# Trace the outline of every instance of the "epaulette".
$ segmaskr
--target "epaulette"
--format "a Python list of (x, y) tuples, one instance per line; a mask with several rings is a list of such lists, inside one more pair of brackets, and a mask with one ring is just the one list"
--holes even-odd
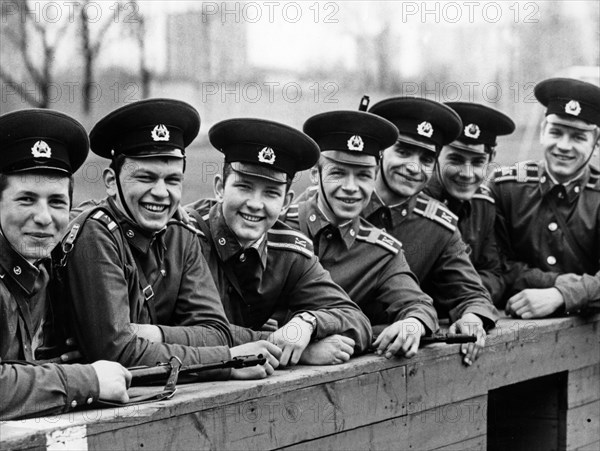
[(417, 199), (415, 207), (413, 211), (418, 214), (442, 225), (453, 232), (456, 231), (458, 222), (458, 217), (454, 214), (445, 206), (437, 200), (419, 195)]
[(539, 182), (540, 179), (539, 174), (539, 166), (537, 162), (533, 161), (524, 161), (510, 167), (501, 167), (494, 172), (494, 183), (501, 183), (509, 181), (514, 181), (522, 183), (531, 182)]
[(101, 223), (106, 226), (109, 231), (113, 232), (118, 228), (118, 224), (103, 210), (101, 209), (90, 215), (91, 219), (95, 220)]
[(199, 220), (208, 221), (209, 213), (207, 213), (202, 216), (198, 211), (191, 208), (185, 208), (189, 218), (189, 223), (181, 223), (196, 234), (202, 237), (206, 238), (206, 234), (202, 230)]
[(597, 169), (591, 166), (590, 167), (590, 176), (586, 185), (585, 184), (586, 188), (600, 190), (600, 182), (599, 184), (600, 176), (600, 170)]
[(495, 204), (495, 200), (492, 196), (491, 191), (487, 186), (483, 185), (481, 185), (476, 191), (473, 196), (473, 199), (477, 199), (484, 200), (493, 204)]
[(299, 215), (299, 208), (298, 204), (292, 204), (288, 209), (285, 215), (288, 218), (297, 219)]
[(394, 254), (398, 254), (402, 246), (401, 242), (396, 239), (384, 231), (373, 226), (366, 226), (361, 224), (356, 239), (378, 245), (381, 247)]
[(179, 219), (172, 218), (168, 221), (168, 225), (173, 225), (182, 227), (197, 235), (205, 236), (204, 234), (199, 228), (198, 223), (196, 219), (190, 216), (189, 218), (189, 222), (185, 222)]
[(309, 258), (314, 255), (313, 245), (310, 239), (302, 233), (297, 231), (278, 221), (275, 226), (268, 231), (267, 236), (267, 246), (271, 248), (294, 251), (303, 255)]
[(63, 255), (60, 262), (61, 267), (65, 264), (67, 256), (72, 250), (78, 234), (88, 218), (90, 218), (99, 222), (105, 226), (111, 233), (115, 234), (119, 227), (117, 223), (112, 218), (103, 208), (93, 209), (90, 208), (82, 212), (74, 219), (70, 222), (67, 228), (68, 232), (63, 238), (61, 243), (61, 247)]

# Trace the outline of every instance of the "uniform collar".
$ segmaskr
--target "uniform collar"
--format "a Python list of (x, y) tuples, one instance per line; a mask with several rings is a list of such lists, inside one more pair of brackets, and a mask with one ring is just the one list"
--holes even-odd
[(584, 168), (581, 174), (567, 182), (562, 184), (557, 182), (547, 169), (545, 161), (540, 161), (538, 170), (540, 187), (542, 195), (545, 196), (551, 192), (558, 192), (557, 196), (560, 198), (566, 197), (569, 203), (574, 202), (585, 188), (585, 186), (589, 179), (591, 173), (589, 167)]
[(471, 201), (461, 201), (450, 195), (445, 188), (442, 182), (437, 170), (433, 174), (424, 191), (424, 192), (445, 205), (455, 214), (460, 218), (462, 218), (470, 216), (472, 209)]
[(149, 250), (155, 240), (157, 240), (165, 249), (165, 245), (162, 239), (166, 227), (155, 233), (150, 233), (142, 228), (119, 209), (113, 198), (109, 197), (108, 196), (107, 201), (109, 208), (114, 215), (114, 218), (121, 228), (129, 245), (130, 245), (145, 255)]
[[(225, 262), (238, 255), (246, 250), (240, 244), (236, 236), (226, 223), (222, 209), (222, 202), (219, 202), (210, 208), (209, 214), (208, 223), (214, 243), (214, 245), (221, 261)], [(267, 238), (264, 236), (255, 243), (249, 247), (256, 250), (260, 257), (261, 263), (264, 271), (267, 264)]]
[[(25, 291), (30, 296), (33, 292), (35, 282), (40, 272), (39, 269), (30, 263), (21, 255), (13, 249), (4, 236), (0, 232), (0, 278), (3, 279), (9, 277)], [(50, 259), (44, 259), (44, 265)]]
[(318, 233), (327, 227), (333, 228), (338, 230), (343, 241), (347, 249), (350, 249), (354, 243), (360, 227), (360, 217), (356, 217), (340, 226), (333, 225), (325, 213), (318, 207), (318, 199), (319, 193), (315, 191), (315, 195), (310, 197), (307, 201), (307, 215), (306, 220), (311, 237), (316, 237)]
[(394, 228), (405, 219), (406, 219), (415, 207), (418, 197), (421, 192), (417, 193), (403, 202), (401, 203), (389, 206), (385, 204), (376, 191), (374, 191), (370, 201), (363, 211), (362, 216), (367, 219), (380, 210), (389, 211), (389, 215), (390, 227)]

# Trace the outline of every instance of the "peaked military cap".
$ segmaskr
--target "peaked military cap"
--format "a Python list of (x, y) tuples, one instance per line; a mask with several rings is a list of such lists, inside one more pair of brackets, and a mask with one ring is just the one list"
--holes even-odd
[(370, 107), (369, 112), (385, 118), (392, 122), (398, 129), (400, 133), (398, 140), (421, 147), (434, 152), (438, 151), (442, 146), (455, 140), (460, 134), (462, 130), (462, 123), (458, 114), (446, 105), (428, 99), (412, 97), (396, 97), (383, 100)]
[(89, 143), (86, 130), (79, 122), (67, 115), (56, 111), (44, 109), (27, 109), (11, 112), (0, 116), (0, 172), (5, 174), (33, 170), (54, 170), (72, 174), (84, 163), (89, 151)]
[(561, 124), (585, 130), (593, 130), (596, 126), (600, 126), (600, 87), (580, 80), (565, 78), (553, 78), (542, 81), (535, 86), (534, 93), (539, 102), (546, 106), (546, 115), (548, 122)]
[(234, 171), (265, 178), (278, 182), (284, 183), (293, 178), (296, 172), (311, 168), (318, 161), (319, 155), (319, 149), (317, 145), (310, 137), (298, 130), (283, 124), (267, 120), (251, 118), (226, 119), (212, 126), (208, 134), (210, 142), (214, 147), (225, 155), (225, 162), (230, 163)]
[(179, 100), (157, 98), (144, 100), (132, 103), (122, 107), (108, 114), (95, 125), (90, 133), (91, 150), (97, 155), (111, 159), (119, 155), (135, 158), (154, 157), (162, 156), (180, 158), (184, 158), (186, 148), (198, 134), (200, 126), (200, 117), (197, 111), (190, 105)]
[(398, 130), (394, 124), (379, 116), (361, 111), (334, 111), (315, 115), (308, 119), (304, 124), (303, 128), (304, 132), (316, 141), (320, 148), (322, 154), (328, 158), (345, 163), (360, 165), (375, 165), (381, 151), (394, 144), (398, 138)]
[(463, 127), (462, 132), (458, 138), (449, 145), (475, 153), (483, 154), (487, 150), (496, 146), (496, 140), (497, 136), (510, 134), (515, 130), (515, 124), (508, 116), (494, 109), (480, 104), (468, 102), (449, 102), (445, 104), (457, 112), (462, 121)]

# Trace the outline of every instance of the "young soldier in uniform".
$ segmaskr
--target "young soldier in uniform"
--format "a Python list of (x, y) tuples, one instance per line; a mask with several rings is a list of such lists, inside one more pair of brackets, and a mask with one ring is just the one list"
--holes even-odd
[(445, 103), (460, 115), (463, 125), (462, 133), (455, 141), (443, 147), (438, 156), (435, 171), (424, 192), (445, 204), (458, 218), (458, 225), (463, 241), (467, 244), (469, 256), (485, 287), (489, 292), (495, 305), (501, 303), (504, 290), (504, 282), (501, 263), (494, 232), (495, 214), (494, 200), (491, 196), (488, 188), (482, 184), (487, 174), (487, 169), (495, 156), (496, 136), (513, 133), (515, 126), (514, 122), (507, 116), (495, 110), (480, 104), (463, 102)]
[(26, 364), (35, 361), (38, 350), (45, 347), (59, 350), (57, 354), (45, 356), (59, 359), (65, 337), (63, 330), (67, 325), (62, 323), (64, 307), (51, 292), (52, 268), (50, 254), (67, 227), (72, 193), (72, 175), (81, 165), (87, 156), (89, 145), (86, 131), (77, 121), (61, 113), (47, 110), (22, 110), (0, 116), (0, 259), (0, 420), (59, 413), (99, 400), (126, 401), (129, 372), (118, 363), (101, 361), (88, 365)]
[(375, 192), (362, 215), (376, 226), (382, 227), (403, 243), (406, 257), (410, 267), (421, 283), (421, 288), (432, 297), (439, 316), (451, 318), (450, 331), (477, 335), (478, 342), (460, 345), (464, 363), (469, 366), (477, 357), (485, 342), (485, 331), (495, 325), (497, 314), (489, 296), (471, 262), (457, 227), (457, 218), (444, 205), (421, 192), (430, 178), (435, 164), (435, 156), (442, 146), (455, 140), (461, 132), (462, 124), (457, 114), (447, 106), (427, 99), (401, 97), (384, 100), (371, 107), (370, 111), (389, 120), (397, 126), (400, 132), (397, 143), (383, 152)]
[[(231, 371), (234, 378), (263, 377), (273, 372), (280, 349), (265, 341), (227, 349), (231, 342), (231, 333), (217, 292), (194, 232), (177, 219), (176, 213), (180, 202), (185, 162), (185, 149), (197, 135), (201, 123), (197, 111), (184, 102), (167, 99), (151, 99), (130, 104), (112, 112), (96, 124), (90, 134), (91, 150), (112, 162), (103, 174), (108, 196), (100, 206), (87, 210), (78, 217), (61, 245), (67, 252), (66, 276), (68, 295), (77, 327), (76, 337), (87, 359), (105, 358), (117, 360), (126, 366), (149, 365), (168, 361), (171, 356), (176, 356), (185, 364), (210, 363), (248, 354), (265, 354), (269, 361), (263, 366)], [(231, 373), (224, 370), (206, 376), (226, 378)]]
[[(219, 202), (199, 201), (189, 207), (201, 231), (202, 247), (220, 293), (230, 322), (248, 329), (234, 331), (234, 341), (244, 341), (257, 332), (276, 310), (290, 310), (293, 316), (288, 323), (273, 333), (270, 339), (284, 350), (280, 364), (296, 364), (303, 355), (302, 363), (327, 364), (344, 362), (354, 351), (361, 352), (371, 344), (371, 328), (368, 320), (317, 261), (308, 238), (277, 220), (282, 211), (290, 205), (293, 195), (289, 188), (296, 172), (311, 167), (319, 157), (319, 147), (306, 135), (290, 127), (274, 122), (256, 119), (233, 119), (218, 123), (209, 130), (209, 138), (214, 147), (225, 154), (223, 176), (215, 176), (215, 192)], [(321, 340), (334, 334), (346, 335), (345, 340)], [(302, 354), (313, 339), (320, 340), (312, 345), (309, 352)]]
[(590, 301), (600, 299), (600, 195), (600, 174), (589, 165), (594, 150), (598, 149), (600, 134), (600, 87), (576, 79), (546, 79), (534, 88), (535, 97), (547, 108), (546, 116), (541, 125), (540, 142), (544, 152), (544, 160), (538, 163), (529, 161), (498, 170), (490, 187), (496, 201), (498, 242), (508, 261), (509, 269), (507, 276), (508, 293), (507, 313), (523, 318), (540, 318), (555, 313), (573, 313), (585, 307)]
[(309, 188), (287, 212), (285, 222), (310, 237), (320, 262), (330, 273), (333, 280), (340, 285), (359, 306), (370, 320), (375, 331), (379, 333), (374, 345), (378, 354), (383, 354), (388, 358), (396, 354), (412, 357), (417, 353), (421, 335), (437, 331), (437, 317), (431, 298), (422, 292), (406, 261), (400, 243), (382, 230), (376, 228), (360, 217), (361, 210), (368, 203), (375, 186), (380, 151), (395, 144), (399, 133), (392, 123), (378, 116), (360, 111), (337, 111), (320, 114), (309, 118), (304, 125), (304, 132), (317, 142), (321, 150), (321, 157), (317, 166), (312, 168), (311, 176), (318, 189)]

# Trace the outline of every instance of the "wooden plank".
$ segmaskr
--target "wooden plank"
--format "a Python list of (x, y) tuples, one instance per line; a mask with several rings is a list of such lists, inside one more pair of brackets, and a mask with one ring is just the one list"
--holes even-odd
[(485, 451), (487, 448), (487, 438), (485, 435), (483, 435), (469, 439), (456, 443), (438, 448), (432, 451)]
[(595, 442), (600, 441), (600, 400), (599, 400), (564, 411), (565, 418), (561, 428), (559, 428), (559, 437), (561, 449), (571, 450), (586, 446)]
[(553, 373), (595, 365), (598, 359), (599, 328), (596, 323), (545, 332), (539, 331), (529, 341), (511, 341), (498, 343), (486, 348), (484, 353), (470, 368), (459, 364), (460, 358), (459, 354), (442, 356), (434, 360), (417, 360), (407, 365), (407, 386), (409, 410), (413, 411), (417, 408), (428, 409), (440, 404), (445, 404), (476, 395), (482, 395), (495, 388)]
[(596, 441), (596, 442), (586, 445), (583, 446), (576, 449), (578, 451), (596, 451), (600, 450), (600, 441)]
[(573, 408), (600, 399), (600, 364), (596, 364), (588, 367), (569, 371), (568, 377), (567, 398), (567, 408)]
[(116, 431), (89, 436), (90, 448), (183, 448), (232, 449), (272, 449), (311, 439), (336, 433), (406, 414), (406, 387), (404, 366), (331, 382), (285, 393), (214, 408), (191, 414)]
[[(392, 419), (310, 441), (297, 444), (283, 449), (290, 450), (304, 450), (308, 449), (329, 450), (357, 450), (372, 449), (383, 450), (434, 449), (458, 444), (485, 435), (486, 426), (485, 409), (487, 396), (481, 396), (475, 398), (402, 417)], [(475, 444), (482, 440), (474, 439)]]

